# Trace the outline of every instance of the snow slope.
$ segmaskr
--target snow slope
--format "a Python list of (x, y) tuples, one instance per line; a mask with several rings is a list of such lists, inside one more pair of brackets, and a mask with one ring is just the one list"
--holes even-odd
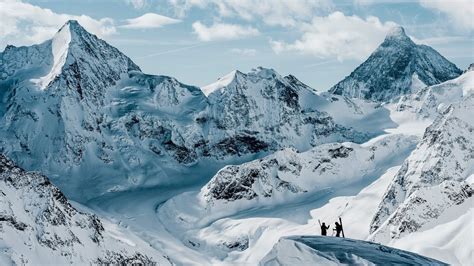
[(144, 264), (157, 263), (161, 265), (170, 265), (171, 263), (164, 255), (157, 250), (149, 248), (147, 243), (116, 225), (73, 207), (58, 188), (51, 184), (48, 178), (38, 173), (24, 171), (4, 156), (0, 155), (0, 265), (41, 265), (92, 264), (123, 264), (140, 263)]
[(422, 87), (434, 85), (455, 78), (461, 74), (460, 70), (436, 51), (430, 47), (425, 45), (417, 45), (407, 36), (403, 28), (397, 26), (388, 34), (382, 44), (372, 53), (368, 59), (359, 66), (347, 77), (334, 86), (329, 90), (331, 93), (356, 98), (368, 99), (383, 102), (389, 102), (394, 100), (399, 96), (415, 92)]
[(217, 219), (242, 212), (246, 210), (255, 210), (269, 208), (301, 201), (322, 197), (336, 189), (344, 188), (357, 191), (361, 189), (376, 178), (388, 168), (401, 162), (400, 158), (404, 158), (415, 146), (416, 138), (397, 135), (393, 135), (382, 139), (371, 145), (360, 145), (352, 143), (334, 143), (321, 145), (303, 153), (299, 153), (291, 149), (287, 149), (261, 159), (238, 165), (227, 166), (222, 169), (203, 187), (199, 193), (184, 193), (165, 202), (158, 210), (160, 220), (165, 223), (168, 229), (179, 234), (187, 229), (206, 226)]
[(447, 265), (445, 263), (409, 252), (373, 243), (358, 240), (329, 237), (301, 236), (293, 236), (280, 239), (269, 254), (261, 261), (260, 265), (358, 265)]
[(474, 70), (469, 69), (458, 77), (440, 84), (423, 88), (413, 94), (405, 95), (401, 97), (396, 106), (396, 112), (411, 112), (416, 114), (417, 118), (430, 118), (434, 120), (439, 112), (450, 105), (449, 104), (460, 101), (465, 97), (467, 97), (474, 92)]
[[(472, 177), (474, 173), (474, 121), (471, 114), (474, 109), (474, 95), (470, 95), (459, 102), (451, 104), (433, 124), (427, 128), (422, 140), (414, 151), (405, 161), (384, 195), (373, 218), (370, 228), (371, 235), (369, 239), (373, 241), (404, 247), (409, 247), (424, 254), (439, 258), (456, 265), (465, 265), (472, 262), (473, 247), (467, 243), (472, 243), (472, 220), (469, 220), (473, 207), (472, 196), (474, 192), (472, 184)], [(417, 246), (409, 243), (416, 240), (423, 241)], [(450, 244), (441, 244), (448, 239)]]

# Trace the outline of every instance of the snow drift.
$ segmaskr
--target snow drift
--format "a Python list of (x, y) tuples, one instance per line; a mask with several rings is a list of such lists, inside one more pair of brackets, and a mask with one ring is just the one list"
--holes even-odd
[(277, 265), (448, 265), (446, 263), (405, 251), (365, 241), (342, 238), (330, 237), (304, 236), (293, 236), (280, 239), (274, 247), (260, 263), (260, 265), (270, 266)]

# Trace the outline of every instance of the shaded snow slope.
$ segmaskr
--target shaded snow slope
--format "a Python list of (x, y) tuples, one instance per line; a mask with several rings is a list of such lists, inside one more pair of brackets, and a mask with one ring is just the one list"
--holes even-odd
[(170, 263), (159, 251), (149, 248), (146, 243), (115, 225), (106, 221), (102, 221), (95, 215), (78, 210), (72, 206), (59, 189), (50, 183), (47, 177), (37, 173), (24, 171), (4, 156), (0, 154), (0, 264), (5, 265), (61, 265), (72, 264), (129, 264), (134, 263), (149, 264), (154, 262), (165, 265)]
[(293, 236), (280, 239), (269, 254), (259, 264), (267, 266), (275, 265), (338, 265), (448, 265), (445, 263), (413, 253), (373, 243), (358, 240), (330, 237), (300, 236)]
[(455, 78), (461, 74), (460, 70), (436, 51), (430, 47), (425, 45), (417, 45), (406, 35), (404, 29), (400, 27), (388, 34), (384, 41), (370, 56), (366, 61), (359, 66), (347, 77), (334, 86), (329, 91), (332, 93), (350, 97), (367, 99), (384, 102), (389, 102), (401, 95), (412, 93), (423, 87), (433, 85)]
[(412, 233), (429, 229), (433, 226), (442, 214), (455, 206), (460, 205), (472, 197), (474, 190), (468, 180), (474, 173), (474, 120), (471, 115), (474, 110), (474, 94), (458, 102), (453, 104), (443, 112), (442, 116), (438, 117), (432, 125), (427, 128), (422, 140), (412, 154), (407, 158), (391, 184), (385, 195), (371, 224), (372, 239), (386, 244), (393, 239), (397, 239)]

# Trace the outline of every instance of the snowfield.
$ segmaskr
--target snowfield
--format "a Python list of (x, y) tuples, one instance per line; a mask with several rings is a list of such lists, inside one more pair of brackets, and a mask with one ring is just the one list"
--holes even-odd
[(262, 261), (260, 265), (270, 266), (275, 265), (302, 265), (306, 264), (319, 265), (417, 265), (448, 265), (448, 264), (428, 258), (412, 253), (364, 241), (331, 237), (317, 237), (295, 236), (280, 239), (272, 250)]

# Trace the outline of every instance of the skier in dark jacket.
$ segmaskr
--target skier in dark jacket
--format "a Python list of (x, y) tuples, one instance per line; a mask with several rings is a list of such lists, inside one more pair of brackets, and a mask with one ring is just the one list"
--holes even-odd
[(331, 228), (330, 227), (325, 225), (324, 221), (321, 226), (321, 235), (326, 236), (327, 234), (327, 229)]
[(340, 235), (342, 231), (343, 230), (342, 225), (337, 222), (335, 222), (335, 229), (332, 229), (336, 231), (336, 237), (340, 237), (342, 235)]

